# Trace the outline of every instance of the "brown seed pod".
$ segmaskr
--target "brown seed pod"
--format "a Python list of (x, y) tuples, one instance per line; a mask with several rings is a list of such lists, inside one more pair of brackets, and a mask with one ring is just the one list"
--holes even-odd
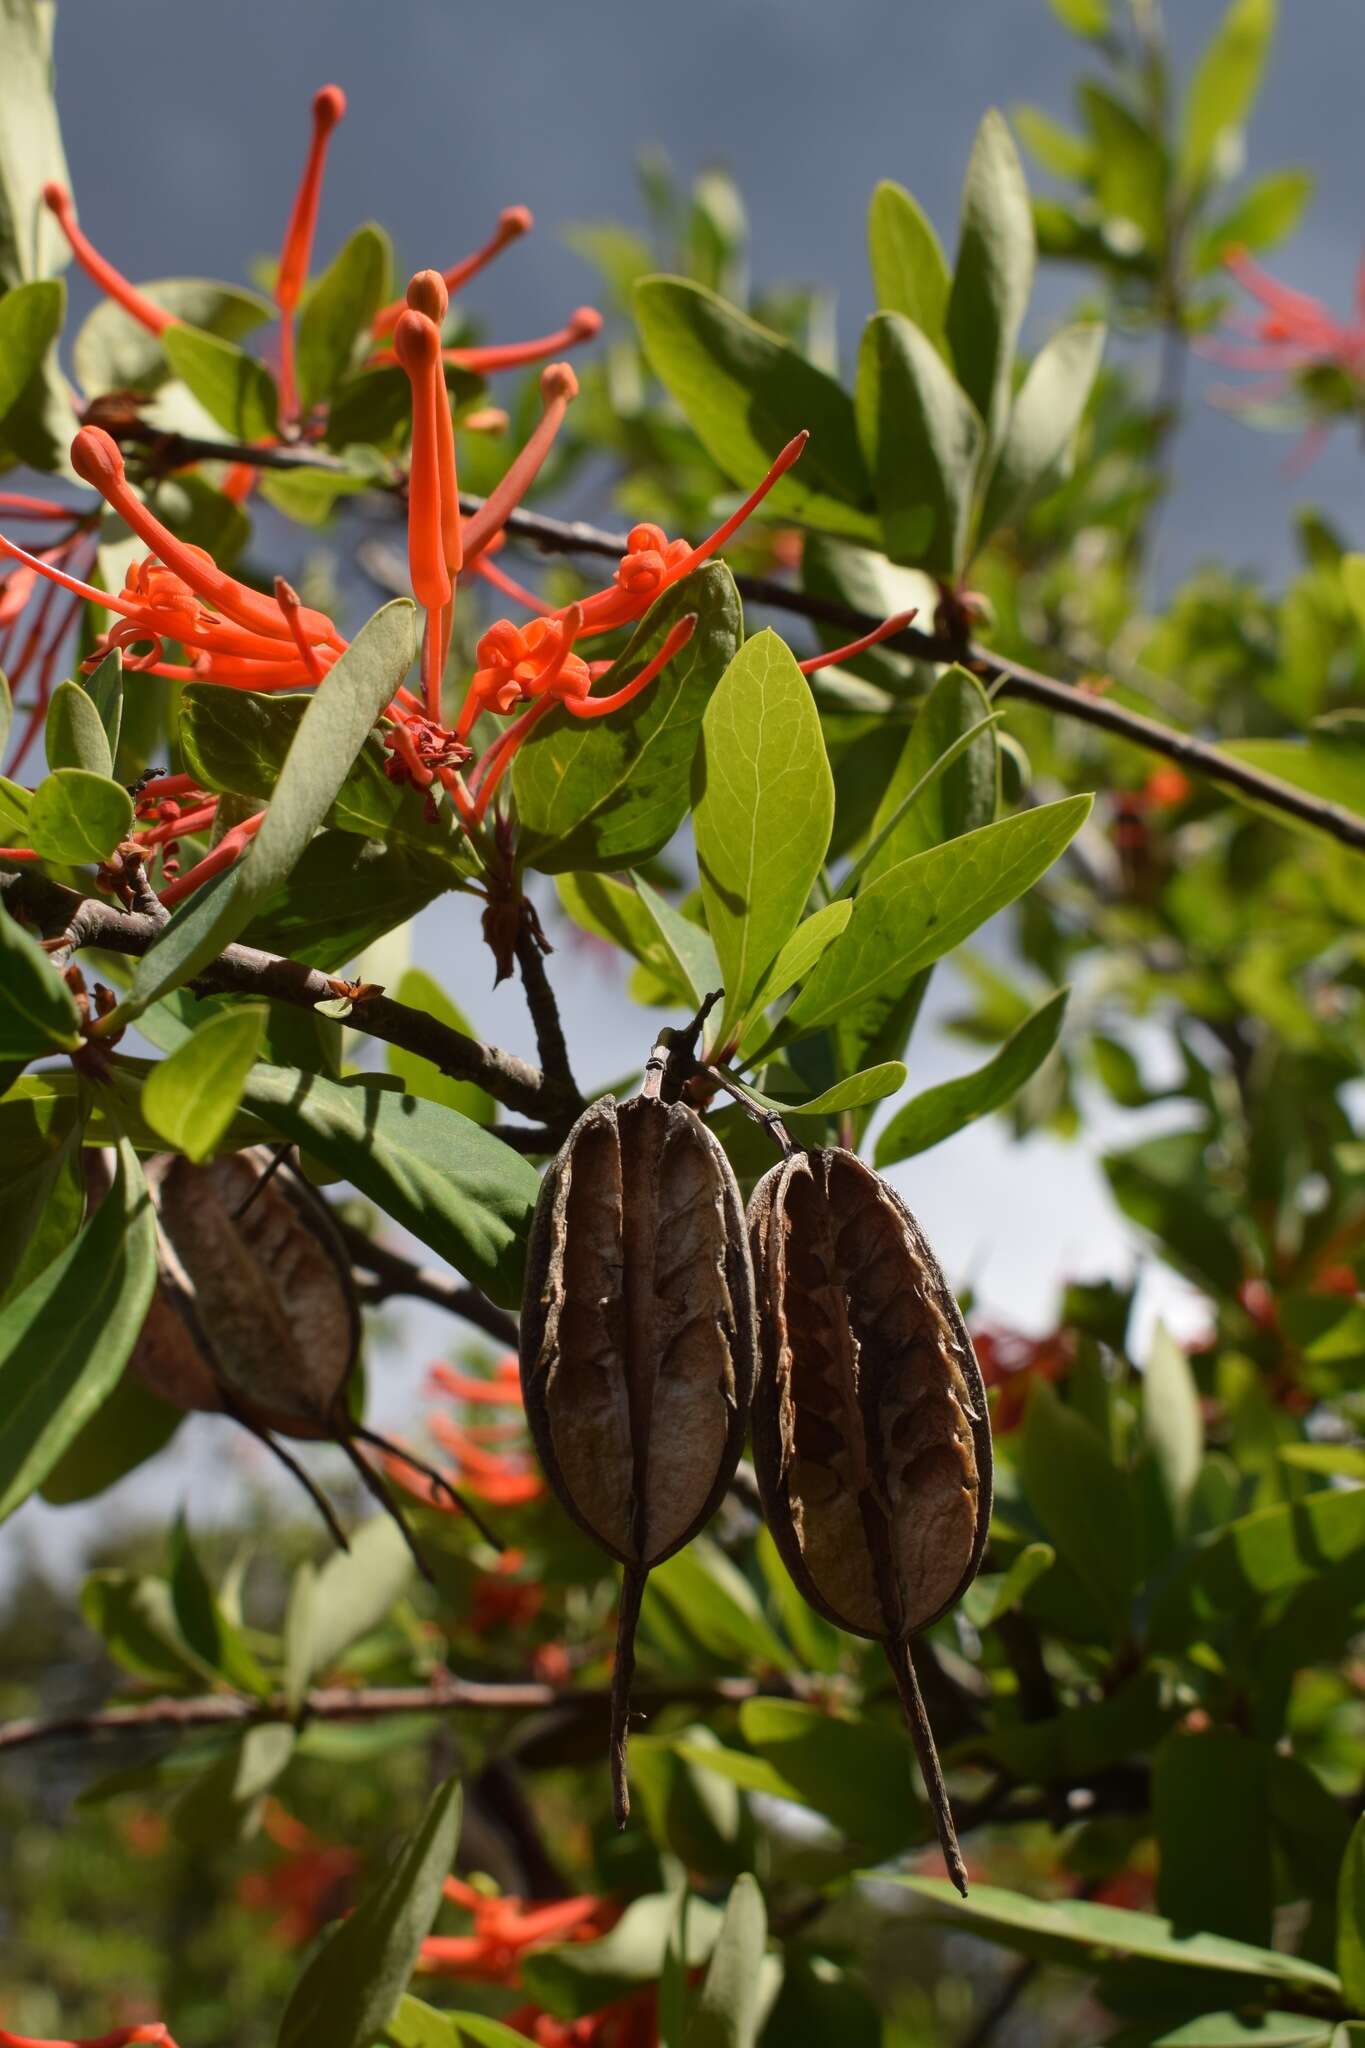
[(279, 1156), (260, 1146), (197, 1166), (177, 1155), (161, 1155), (147, 1162), (146, 1175), (158, 1216), (159, 1282), (128, 1367), (154, 1394), (183, 1411), (226, 1412), (254, 1434), (300, 1480), (343, 1548), (346, 1540), (328, 1500), (278, 1439), (329, 1440), (341, 1446), (364, 1484), (408, 1534), (389, 1491), (359, 1449), (357, 1440), (391, 1448), (350, 1413), (349, 1387), (359, 1356), (361, 1321), (349, 1257), (326, 1205), (300, 1177), (277, 1171)]
[(769, 1526), (788, 1570), (807, 1601), (836, 1625), (884, 1644), (910, 1728), (951, 1876), (964, 1896), (968, 1887), (941, 1770), (911, 1658), (910, 1639), (956, 1604), (978, 1571), (990, 1520), (992, 1453), (984, 1385), (962, 1316), (919, 1226), (889, 1184), (848, 1150), (830, 1149), (792, 1154), (763, 1178), (752, 1195), (747, 1217), (758, 1293), (761, 1357), (753, 1420), (755, 1468)]
[(732, 1479), (741, 1453), (757, 1355), (752, 1281), (739, 1188), (721, 1145), (689, 1107), (652, 1095), (648, 1092), (624, 1104), (605, 1097), (583, 1113), (545, 1176), (531, 1234), (521, 1326), (521, 1372), (527, 1420), (551, 1486), (573, 1519), (625, 1567), (613, 1684), (611, 1754), (614, 1805), (619, 1826), (629, 1813), (625, 1752), (635, 1629), (647, 1573), (687, 1542), (712, 1515)]

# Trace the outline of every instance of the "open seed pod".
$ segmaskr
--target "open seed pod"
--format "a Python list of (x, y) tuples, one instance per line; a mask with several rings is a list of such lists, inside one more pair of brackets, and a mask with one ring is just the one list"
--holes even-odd
[(389, 1448), (350, 1413), (349, 1387), (358, 1359), (362, 1324), (349, 1259), (326, 1204), (299, 1176), (275, 1170), (280, 1161), (268, 1148), (256, 1147), (197, 1166), (177, 1155), (160, 1155), (147, 1162), (146, 1175), (158, 1216), (159, 1283), (127, 1368), (155, 1394), (182, 1411), (225, 1412), (257, 1436), (304, 1486), (343, 1548), (346, 1540), (329, 1502), (278, 1439), (329, 1440), (342, 1447), (363, 1483), (409, 1534), (387, 1488), (358, 1448), (357, 1439)]
[(613, 1797), (618, 1826), (629, 1813), (625, 1752), (635, 1630), (647, 1573), (691, 1539), (719, 1505), (741, 1455), (755, 1366), (753, 1286), (738, 1185), (720, 1144), (691, 1109), (647, 1093), (622, 1105), (607, 1096), (583, 1113), (545, 1176), (532, 1228), (521, 1327), (521, 1372), (527, 1420), (550, 1484), (573, 1519), (625, 1568), (613, 1685), (611, 1749)]
[(889, 1184), (848, 1150), (830, 1149), (793, 1154), (765, 1175), (751, 1197), (748, 1216), (758, 1299), (761, 1357), (753, 1420), (754, 1463), (767, 1520), (787, 1568), (807, 1601), (842, 1629), (883, 1642), (911, 1730), (950, 1875), (964, 1896), (968, 1887), (936, 1751), (914, 1670), (909, 1640), (956, 1604), (978, 1571), (990, 1520), (992, 1454), (984, 1385), (960, 1311), (917, 1224)]

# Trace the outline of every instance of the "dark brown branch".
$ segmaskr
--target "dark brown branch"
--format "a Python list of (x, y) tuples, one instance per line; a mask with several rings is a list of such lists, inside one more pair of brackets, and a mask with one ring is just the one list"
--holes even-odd
[[(604, 1689), (564, 1687), (537, 1681), (483, 1682), (441, 1674), (425, 1686), (318, 1689), (307, 1694), (296, 1716), (282, 1697), (261, 1700), (228, 1693), (186, 1698), (161, 1697), (134, 1704), (48, 1718), (33, 1717), (0, 1724), (0, 1753), (58, 1741), (212, 1727), (245, 1727), (272, 1720), (368, 1721), (395, 1715), (454, 1711), (531, 1712), (566, 1706), (587, 1708), (607, 1716), (610, 1694)], [(798, 1677), (770, 1682), (741, 1677), (716, 1678), (636, 1690), (633, 1705), (642, 1711), (674, 1704), (736, 1704), (758, 1696), (802, 1697), (809, 1687)]]
[[(1112, 703), (1076, 685), (1061, 682), (976, 643), (962, 644), (944, 636), (909, 629), (882, 644), (925, 661), (966, 661), (998, 694), (1032, 702), (1058, 714), (1096, 727), (1145, 750), (1168, 758), (1199, 776), (1318, 829), (1356, 849), (1365, 850), (1365, 819), (1241, 762), (1214, 745)], [(617, 559), (626, 551), (626, 538), (580, 521), (568, 522), (517, 509), (503, 522), (509, 535), (550, 553)], [(882, 621), (841, 601), (799, 591), (771, 578), (740, 574), (736, 581), (745, 600), (848, 631), (854, 638), (871, 631)], [(309, 451), (272, 451), (184, 440), (185, 458), (256, 462), (268, 467), (338, 467), (334, 459)], [(462, 497), (462, 510), (473, 512), (483, 501)]]
[[(569, 1097), (534, 1066), (512, 1054), (461, 1033), (424, 1012), (379, 995), (354, 1006), (356, 1028), (429, 1059), (450, 1077), (477, 1083), (504, 1106), (525, 1115), (570, 1118), (577, 1108), (577, 1096)], [(95, 896), (83, 898), (30, 872), (0, 874), (0, 885), (9, 908), (27, 912), (46, 929), (60, 933), (70, 951), (93, 947), (136, 957), (147, 952), (162, 929), (152, 917), (127, 912)], [(188, 985), (199, 995), (232, 992), (279, 1000), (307, 1009), (334, 997), (328, 976), (299, 962), (234, 943)]]
[(362, 1299), (373, 1304), (401, 1296), (423, 1300), (459, 1316), (502, 1344), (515, 1347), (518, 1341), (517, 1317), (497, 1306), (473, 1286), (416, 1263), (378, 1243), (340, 1217), (333, 1216), (354, 1265), (374, 1276), (372, 1283), (361, 1287)]
[(581, 1104), (582, 1098), (574, 1078), (557, 1002), (545, 965), (545, 954), (549, 950), (535, 913), (525, 904), (513, 947), (535, 1033), (539, 1058), (546, 1079), (558, 1088), (566, 1099), (570, 1097)]

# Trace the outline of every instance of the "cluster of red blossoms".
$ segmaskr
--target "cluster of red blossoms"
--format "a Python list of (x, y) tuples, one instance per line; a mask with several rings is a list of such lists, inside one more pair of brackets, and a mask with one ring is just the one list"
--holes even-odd
[[(450, 295), (530, 223), (524, 209), (510, 209), (486, 247), (447, 271), (422, 270), (374, 322), (379, 355), (402, 366), (411, 387), (412, 423), (408, 493), (408, 554), (412, 590), (425, 615), (420, 693), (401, 687), (379, 722), (390, 777), (424, 791), (431, 809), (447, 800), (464, 829), (477, 837), (516, 751), (553, 704), (582, 720), (608, 716), (648, 687), (691, 636), (693, 617), (677, 621), (650, 662), (617, 691), (594, 697), (593, 686), (612, 664), (584, 654), (587, 642), (641, 619), (662, 592), (700, 566), (730, 539), (800, 454), (807, 436), (796, 435), (744, 503), (698, 546), (667, 538), (655, 524), (635, 526), (611, 585), (578, 602), (552, 609), (490, 564), (510, 517), (540, 471), (578, 386), (570, 366), (554, 362), (541, 374), (542, 418), (485, 503), (468, 519), (460, 511), (454, 428), (445, 382), (444, 361), (487, 370), (530, 360), (596, 329), (597, 317), (581, 311), (561, 334), (501, 349), (452, 351), (441, 340)], [(82, 601), (115, 615), (85, 667), (119, 647), (128, 671), (265, 692), (305, 690), (320, 682), (348, 645), (330, 617), (305, 607), (281, 578), (270, 597), (220, 570), (207, 553), (170, 533), (131, 486), (114, 438), (91, 423), (72, 442), (71, 465), (150, 550), (129, 572), (121, 593), (104, 593), (83, 580), (93, 562), (93, 518), (38, 500), (0, 499), (0, 509), (15, 518), (59, 518), (68, 528), (38, 553), (0, 537), (0, 557), (16, 565), (0, 585), (0, 632), (9, 631), (41, 581), (45, 595), (29, 639), (45, 649), (17, 758), (26, 753), (42, 724), (60, 648)], [(218, 805), (183, 775), (159, 777), (139, 789), (136, 848), (159, 874), (161, 901), (171, 907), (239, 858), (259, 828), (264, 811), (241, 821), (181, 874), (179, 842), (212, 826)], [(277, 279), (283, 431), (297, 441), (318, 427), (297, 417), (291, 325), (307, 273), (327, 138), (345, 107), (340, 90), (328, 86), (315, 99), (313, 145), (289, 224)], [(478, 640), (476, 669), (452, 724), (445, 717), (442, 695), (459, 576), (475, 570), (534, 614), (522, 625), (499, 619)], [(47, 196), (83, 266), (131, 315), (161, 334), (173, 317), (123, 279), (81, 235), (65, 194), (53, 188)], [(903, 614), (856, 643), (801, 664), (807, 672), (847, 657), (904, 626)], [(477, 754), (471, 740), (483, 713), (512, 720)], [(11, 671), (17, 681), (29, 668), (28, 650)], [(26, 849), (0, 849), (7, 858), (34, 859)], [(73, 602), (54, 614), (58, 591)]]
[[(542, 1496), (546, 1487), (531, 1453), (525, 1425), (518, 1363), (515, 1353), (501, 1355), (487, 1377), (459, 1371), (441, 1362), (431, 1368), (426, 1391), (482, 1411), (492, 1408), (510, 1411), (503, 1419), (455, 1422), (442, 1408), (430, 1410), (427, 1417), (428, 1430), (450, 1459), (448, 1474), (451, 1484), (490, 1505), (511, 1509), (529, 1504)], [(459, 1512), (440, 1487), (418, 1469), (405, 1463), (400, 1452), (392, 1454), (387, 1463), (392, 1476), (425, 1504), (444, 1512)]]
[[(1256, 315), (1234, 315), (1235, 340), (1208, 339), (1199, 346), (1209, 358), (1232, 369), (1260, 373), (1260, 381), (1229, 395), (1241, 407), (1281, 400), (1303, 387), (1302, 379), (1313, 372), (1334, 371), (1344, 378), (1352, 406), (1358, 406), (1365, 391), (1365, 262), (1357, 273), (1355, 317), (1343, 322), (1320, 301), (1274, 280), (1241, 249), (1226, 256), (1224, 265), (1262, 310)], [(1298, 469), (1316, 455), (1335, 415), (1347, 409), (1340, 399), (1316, 408), (1309, 397), (1309, 410), (1315, 415), (1292, 460)]]

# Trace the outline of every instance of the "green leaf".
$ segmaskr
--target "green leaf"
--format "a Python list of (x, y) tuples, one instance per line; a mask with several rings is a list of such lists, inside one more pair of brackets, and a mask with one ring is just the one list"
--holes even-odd
[(979, 1629), (991, 1628), (1004, 1615), (1016, 1609), (1029, 1589), (1051, 1569), (1056, 1560), (1056, 1552), (1052, 1545), (1040, 1541), (1024, 1545), (1003, 1574), (980, 1575), (968, 1591), (965, 1603), (969, 1619)]
[(870, 481), (859, 445), (851, 401), (839, 385), (776, 335), (707, 290), (682, 278), (646, 277), (634, 289), (635, 314), (645, 351), (655, 372), (681, 406), (710, 456), (744, 490), (755, 488), (790, 438), (807, 429), (812, 438), (796, 467), (777, 483), (765, 502), (767, 513), (874, 543), (878, 539)]
[(77, 767), (63, 767), (46, 776), (35, 791), (28, 818), (32, 844), (43, 858), (58, 864), (76, 865), (104, 861), (133, 828), (133, 806), (127, 790), (106, 776)]
[(1365, 1819), (1357, 1819), (1349, 1840), (1340, 1875), (1337, 1905), (1337, 1961), (1345, 1997), (1355, 2011), (1365, 2010)]
[(687, 918), (637, 874), (633, 876), (638, 897), (657, 936), (670, 968), (680, 976), (694, 1001), (700, 1005), (708, 995), (722, 986), (722, 976), (715, 947), (706, 929)]
[(1052, 10), (1062, 22), (1076, 34), (1092, 39), (1105, 35), (1110, 27), (1111, 17), (1111, 0), (1048, 0)]
[[(622, 948), (654, 977), (661, 991), (680, 1006), (695, 1000), (670, 947), (665, 944), (657, 921), (645, 904), (637, 888), (594, 872), (558, 875), (555, 888), (562, 908), (580, 929)], [(696, 926), (698, 940), (706, 941), (706, 933)], [(718, 969), (711, 986), (719, 986)]]
[[(75, 338), (72, 353), (76, 379), (88, 397), (121, 390), (154, 393), (173, 373), (161, 336), (150, 332), (113, 300), (105, 299), (87, 316)], [(274, 316), (274, 308), (263, 298), (232, 285), (198, 277), (151, 280), (136, 287), (141, 294), (189, 327), (232, 344)]]
[(1039, 1068), (1057, 1043), (1069, 991), (1064, 988), (1042, 1005), (1021, 1024), (992, 1059), (972, 1073), (922, 1092), (901, 1109), (878, 1138), (875, 1157), (879, 1169), (930, 1148), (982, 1117), (1006, 1105)]
[(989, 449), (998, 447), (1009, 411), (1015, 348), (1032, 289), (1035, 258), (1034, 229), (1027, 184), (1008, 126), (999, 111), (991, 108), (984, 117), (976, 135), (964, 185), (960, 239), (946, 319), (946, 330), (958, 379), (985, 423)]
[(421, 1823), (382, 1882), (364, 1896), (355, 1911), (335, 1928), (306, 1968), (289, 2001), (280, 2028), (277, 2048), (369, 2048), (391, 2019), (415, 1967), (420, 1947), (434, 1920), (455, 1853), (460, 1828), (461, 1802), (459, 1780), (450, 1778), (433, 1793)]
[(744, 1037), (756, 1039), (763, 1027), (765, 1010), (809, 973), (827, 949), (845, 928), (852, 913), (852, 902), (844, 899), (827, 904), (802, 921), (784, 944), (756, 992), (750, 1005)]
[(0, 34), (4, 39), (5, 61), (0, 76), (0, 285), (47, 276), (70, 261), (65, 240), (41, 198), (43, 186), (50, 181), (70, 185), (52, 90), (53, 10), (34, 0), (5, 0), (0, 12)]
[(125, 1371), (107, 1398), (71, 1442), (44, 1479), (40, 1489), (43, 1499), (59, 1507), (84, 1501), (102, 1493), (165, 1447), (185, 1419), (184, 1413), (149, 1392), (132, 1373)]
[(381, 303), (393, 262), (388, 236), (377, 226), (369, 222), (356, 229), (307, 296), (299, 313), (296, 342), (296, 364), (300, 406), (305, 413), (330, 395), (342, 376), (350, 369), (360, 335), (368, 337), (370, 325)]
[(1094, 168), (1094, 150), (1086, 140), (1067, 129), (1040, 108), (1032, 105), (1019, 105), (1011, 109), (1012, 124), (1024, 145), (1047, 171), (1059, 178), (1085, 183), (1090, 181)]
[[(486, 1129), (496, 1120), (497, 1104), (479, 1085), (447, 1076), (433, 1062), (390, 1043), (386, 1048), (388, 1071), (400, 1078), (407, 1093), (440, 1103)], [(468, 1036), (474, 1036), (469, 1020), (431, 975), (419, 968), (407, 967), (393, 992), (394, 1000), (417, 1009), (441, 1023)]]
[[(83, 1126), (78, 1101), (56, 1097), (36, 1101), (13, 1093), (0, 1106), (0, 1302), (27, 1283), (73, 1239), (83, 1214), (85, 1194), (81, 1165)], [(13, 993), (14, 963), (0, 951), (0, 1002)], [(0, 1030), (8, 1019), (0, 1010)], [(0, 1071), (7, 1062), (0, 1051)], [(0, 925), (0, 942), (7, 921)]]
[(524, 864), (554, 875), (573, 870), (615, 870), (637, 867), (660, 850), (687, 816), (691, 767), (702, 716), (711, 693), (741, 643), (743, 614), (730, 572), (722, 564), (708, 564), (663, 593), (595, 693), (607, 695), (634, 677), (655, 654), (677, 620), (692, 612), (698, 619), (692, 637), (647, 690), (610, 717), (583, 721), (557, 707), (537, 726), (515, 757), (512, 774), (519, 823), (518, 852)]
[(1191, 1501), (1203, 1462), (1204, 1430), (1198, 1391), (1187, 1356), (1163, 1324), (1158, 1324), (1150, 1346), (1143, 1375), (1142, 1432), (1153, 1457), (1176, 1536), (1183, 1536), (1188, 1522)]
[(104, 730), (111, 757), (116, 760), (122, 728), (123, 704), (122, 650), (116, 646), (106, 655), (82, 686), (94, 704)]
[(237, 1689), (265, 1697), (271, 1690), (270, 1680), (246, 1644), (240, 1630), (227, 1618), (214, 1594), (192, 1544), (182, 1510), (173, 1525), (170, 1539), (171, 1569), (169, 1581), (174, 1615), (184, 1640), (203, 1663)]
[(1224, 138), (1244, 125), (1257, 95), (1276, 20), (1276, 0), (1232, 0), (1191, 79), (1182, 121), (1179, 155), (1179, 172), (1186, 191), (1195, 191), (1217, 167), (1216, 160)]
[(709, 1655), (724, 1665), (780, 1671), (793, 1669), (794, 1659), (789, 1646), (769, 1627), (753, 1589), (735, 1564), (710, 1539), (699, 1537), (651, 1573), (645, 1597), (644, 1624), (648, 1629), (650, 1610), (661, 1603), (675, 1615), (695, 1641)]
[(380, 1514), (368, 1521), (351, 1537), (349, 1552), (333, 1554), (310, 1579), (310, 1592), (295, 1605), (291, 1594), (290, 1622), (286, 1632), (291, 1684), (296, 1703), (315, 1677), (332, 1669), (351, 1646), (379, 1627), (408, 1588), (413, 1572), (413, 1558), (401, 1531), (390, 1517)]
[(955, 580), (964, 571), (972, 550), (972, 511), (977, 471), (985, 436), (981, 418), (929, 339), (901, 314), (882, 313), (868, 321), (859, 355), (856, 389), (857, 426), (874, 482), (885, 550), (891, 558)]
[(1112, 2038), (1113, 2048), (1334, 2048), (1338, 2037), (1331, 2024), (1300, 2014), (1268, 2012), (1245, 2016), (1230, 2012), (1207, 2013), (1171, 2030), (1153, 2034), (1143, 2030), (1140, 2041), (1127, 2033)]
[(75, 1050), (81, 1044), (80, 1019), (75, 1000), (41, 946), (0, 906), (0, 1075), (6, 1083), (11, 1076), (6, 1070), (50, 1053)]
[[(1268, 1945), (1271, 1937), (1273, 1897), (1268, 1772), (1272, 1757), (1269, 1748), (1231, 1730), (1219, 1729), (1200, 1734), (1172, 1733), (1160, 1746), (1153, 1761), (1152, 1810), (1160, 1851), (1157, 1903), (1174, 1927)], [(1218, 1843), (1218, 1856), (1209, 1856), (1210, 1842)]]
[(178, 1691), (200, 1690), (215, 1679), (213, 1671), (199, 1660), (182, 1637), (171, 1604), (170, 1589), (164, 1579), (108, 1568), (91, 1573), (80, 1590), (80, 1612), (87, 1625), (101, 1637), (112, 1659), (135, 1676)]
[[(259, 805), (270, 798), (312, 699), (304, 694), (283, 696), (223, 688), (215, 684), (189, 684), (181, 692), (178, 737), (186, 769), (208, 790), (234, 794)], [(377, 739), (368, 736), (325, 813), (327, 826), (407, 848), (430, 862), (468, 863), (467, 843), (444, 812), (438, 824), (428, 817), (424, 792), (393, 781), (383, 772), (386, 757)]]
[(246, 1108), (376, 1201), (388, 1214), (505, 1307), (518, 1305), (526, 1240), (539, 1184), (534, 1168), (506, 1144), (450, 1109), (394, 1090), (381, 1079), (359, 1076), (340, 1082), (290, 1069), (257, 1067), (249, 1078), (242, 1099)]
[(1025, 1497), (1050, 1541), (1091, 1593), (1110, 1624), (1113, 1637), (1120, 1640), (1127, 1630), (1130, 1602), (1138, 1580), (1138, 1530), (1135, 1504), (1127, 1476), (1115, 1466), (1098, 1431), (1075, 1410), (1063, 1404), (1046, 1381), (1038, 1380), (1030, 1393), (1018, 1469)]
[[(952, 1758), (990, 1761), (1021, 1781), (1046, 1784), (1069, 1782), (1105, 1771), (1153, 1749), (1171, 1723), (1172, 1709), (1163, 1705), (1161, 1683), (1154, 1671), (1142, 1670), (1129, 1677), (1106, 1696), (1071, 1707), (1050, 1719), (1002, 1724), (989, 1734), (969, 1739), (955, 1746)], [(1072, 1605), (1067, 1620), (1073, 1623), (1081, 1618)]]
[[(0, 753), (6, 748), (12, 723), (13, 711), (13, 701), (7, 678), (0, 670)], [(0, 778), (0, 787), (18, 787), (15, 785), (8, 785), (5, 778)], [(0, 810), (0, 818), (4, 818), (4, 812)]]
[(731, 663), (707, 705), (693, 771), (693, 817), (702, 895), (726, 994), (718, 1038), (727, 1041), (749, 1010), (754, 994), (802, 917), (828, 846), (834, 811), (834, 791), (818, 715), (808, 684), (784, 643), (766, 629), (748, 641)]
[(49, 351), (61, 329), (65, 305), (65, 287), (59, 280), (41, 279), (15, 286), (0, 297), (0, 425), (40, 372)]
[(1000, 782), (998, 738), (989, 723), (992, 708), (978, 680), (956, 665), (940, 675), (920, 707), (874, 815), (870, 843), (839, 889), (842, 895), (866, 885), (910, 857), (990, 824), (997, 813)]
[(1305, 1958), (1207, 1934), (1181, 1935), (1167, 1920), (1139, 1912), (1074, 1900), (1038, 1900), (993, 1886), (974, 1885), (969, 1899), (963, 1901), (946, 1879), (897, 1875), (883, 1880), (901, 1885), (932, 1904), (944, 1922), (1039, 1959), (1090, 1972), (1127, 1957), (1196, 1972), (1237, 1975), (1271, 1984), (1291, 1984), (1337, 1996), (1342, 1988), (1336, 1975)]
[(947, 953), (987, 918), (1025, 892), (1053, 862), (1089, 815), (1090, 796), (1076, 796), (990, 825), (899, 863), (860, 892), (846, 930), (827, 950), (780, 1026), (783, 1040), (814, 1031), (890, 988), (903, 988), (911, 977)]
[(762, 1698), (745, 1702), (739, 1713), (743, 1738), (802, 1802), (825, 1816), (852, 1841), (873, 1846), (888, 1854), (916, 1836), (923, 1825), (923, 1812), (912, 1789), (912, 1757), (902, 1729), (891, 1724), (849, 1719), (802, 1702)]
[(156, 1227), (151, 1203), (136, 1156), (126, 1139), (118, 1141), (116, 1174), (110, 1191), (74, 1242), (0, 1312), (0, 1520), (9, 1515), (40, 1483), (118, 1379), (142, 1325), (156, 1280)]
[(755, 1878), (747, 1872), (737, 1878), (729, 1896), (705, 1978), (688, 2011), (684, 2040), (685, 2048), (753, 2048), (764, 2016), (764, 1966), (766, 1959), (767, 1919), (763, 1897)]
[(999, 527), (1015, 521), (1033, 501), (1061, 483), (1069, 473), (1075, 438), (1099, 369), (1106, 329), (1095, 323), (1078, 323), (1062, 329), (1036, 354), (1013, 405), (985, 497), (980, 530), (983, 541)]
[(1143, 256), (1149, 265), (1161, 254), (1166, 238), (1168, 160), (1160, 137), (1149, 130), (1121, 100), (1087, 79), (1078, 88), (1078, 97), (1094, 144), (1096, 198), (1103, 217), (1101, 249), (1133, 260)]
[(951, 282), (947, 262), (934, 229), (911, 194), (893, 181), (883, 180), (874, 189), (868, 216), (868, 250), (877, 310), (904, 315), (940, 349), (944, 343), (944, 325)]
[(743, 1091), (745, 1097), (764, 1108), (777, 1111), (786, 1116), (831, 1116), (881, 1100), (897, 1091), (908, 1077), (904, 1062), (892, 1061), (864, 1070), (838, 1082), (818, 1095), (807, 1100), (795, 1101), (772, 1096), (745, 1085)]
[(234, 938), (286, 880), (324, 819), (381, 710), (387, 705), (411, 663), (415, 649), (414, 608), (409, 600), (396, 600), (375, 613), (312, 694), (277, 783), (267, 816), (244, 859), (177, 914), (142, 960), (116, 1015), (129, 1022), (163, 994), (188, 980)]
[(113, 759), (108, 736), (95, 703), (79, 682), (67, 680), (58, 685), (51, 698), (45, 725), (45, 749), (49, 768), (80, 768), (103, 779), (112, 779)]
[(1225, 214), (1199, 237), (1196, 269), (1205, 274), (1217, 270), (1233, 249), (1265, 250), (1294, 232), (1315, 189), (1315, 178), (1308, 170), (1290, 169), (1268, 174), (1254, 182)]
[(295, 467), (266, 471), (258, 488), (267, 501), (295, 523), (320, 528), (330, 520), (340, 499), (357, 495), (373, 488), (380, 479), (375, 475), (321, 469), (301, 464)]
[(237, 443), (279, 438), (278, 394), (273, 376), (263, 365), (232, 343), (188, 325), (169, 326), (161, 337), (164, 350), (175, 372), (211, 417)]
[(247, 1076), (260, 1053), (266, 1021), (264, 1006), (232, 1009), (205, 1022), (172, 1054), (153, 1068), (142, 1088), (142, 1108), (147, 1121), (175, 1149), (199, 1164), (210, 1157), (220, 1146), (238, 1110)]
[(1365, 1489), (1316, 1491), (1289, 1503), (1267, 1506), (1235, 1520), (1202, 1541), (1156, 1601), (1148, 1624), (1152, 1646), (1164, 1648), (1187, 1642), (1191, 1613), (1240, 1615), (1313, 1579), (1330, 1567), (1365, 1552)]

